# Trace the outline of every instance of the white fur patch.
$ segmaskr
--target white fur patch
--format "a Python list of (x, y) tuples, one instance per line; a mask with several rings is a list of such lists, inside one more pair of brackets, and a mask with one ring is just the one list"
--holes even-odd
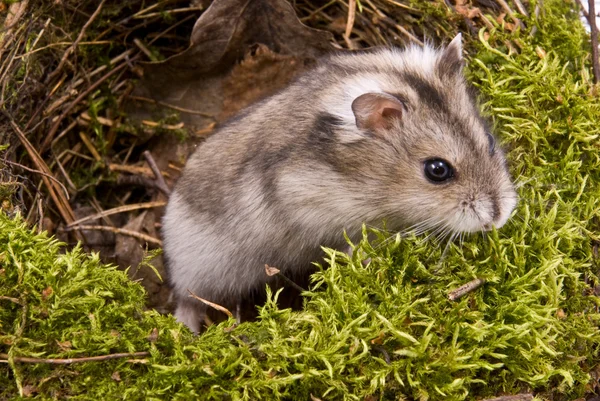
[(428, 46), (422, 47), (412, 46), (402, 51), (395, 49), (386, 49), (370, 54), (358, 54), (351, 56), (346, 55), (338, 59), (340, 63), (346, 66), (360, 69), (372, 65), (377, 65), (381, 70), (389, 72), (379, 73), (365, 72), (340, 78), (336, 84), (321, 98), (320, 107), (343, 121), (344, 136), (342, 140), (351, 140), (360, 136), (360, 131), (356, 126), (356, 119), (352, 109), (352, 104), (355, 99), (366, 93), (380, 93), (394, 90), (393, 83), (390, 82), (390, 73), (402, 70), (409, 70), (418, 71), (421, 75), (428, 76), (434, 74), (434, 70), (439, 54), (436, 50)]

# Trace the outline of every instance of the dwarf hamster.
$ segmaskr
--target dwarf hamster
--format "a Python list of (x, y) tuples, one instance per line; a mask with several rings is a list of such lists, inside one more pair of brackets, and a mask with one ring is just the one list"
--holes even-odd
[(286, 275), (308, 268), (322, 257), (321, 246), (341, 249), (345, 246), (344, 231), (352, 238), (360, 238), (362, 223), (378, 226), (385, 220), (387, 229), (399, 230), (414, 226), (458, 232), (475, 232), (503, 226), (515, 206), (517, 198), (502, 151), (497, 146), (464, 78), (461, 38), (459, 34), (445, 49), (411, 46), (404, 49), (379, 49), (329, 56), (282, 91), (245, 109), (206, 140), (189, 159), (167, 205), (162, 232), (170, 282), (177, 301), (176, 318), (197, 332), (206, 307), (189, 297), (188, 291), (217, 304), (230, 306), (252, 291), (263, 289), (268, 280), (264, 270), (266, 264), (279, 268)]

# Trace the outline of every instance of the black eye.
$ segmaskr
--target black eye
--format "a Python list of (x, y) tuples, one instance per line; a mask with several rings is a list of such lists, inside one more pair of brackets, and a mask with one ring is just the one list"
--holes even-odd
[(424, 167), (424, 171), (425, 175), (428, 179), (434, 183), (440, 183), (446, 181), (450, 179), (454, 176), (454, 171), (451, 165), (446, 161), (442, 159), (430, 159), (425, 162)]
[(487, 136), (489, 144), (489, 154), (493, 154), (495, 149), (495, 138), (490, 133), (486, 133)]

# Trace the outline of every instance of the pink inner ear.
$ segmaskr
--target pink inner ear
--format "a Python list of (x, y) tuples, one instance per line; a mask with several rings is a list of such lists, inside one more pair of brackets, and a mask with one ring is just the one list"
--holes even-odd
[(377, 130), (386, 129), (390, 129), (393, 125), (394, 120), (402, 118), (403, 106), (401, 102), (393, 96), (383, 93), (368, 93), (360, 96), (353, 101), (352, 108), (356, 119), (357, 127), (364, 129)]
[(401, 119), (402, 117), (402, 111), (401, 109), (385, 107), (382, 111), (382, 116), (385, 120), (389, 120), (394, 118)]

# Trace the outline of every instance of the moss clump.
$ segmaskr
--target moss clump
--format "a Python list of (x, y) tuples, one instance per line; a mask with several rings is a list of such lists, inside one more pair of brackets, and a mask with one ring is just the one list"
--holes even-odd
[[(0, 364), (0, 399), (12, 398), (20, 392), (61, 398), (78, 394), (97, 394), (96, 399), (103, 399), (102, 392), (117, 390), (118, 386), (104, 379), (121, 370), (141, 372), (134, 365), (123, 360), (72, 365), (24, 364), (13, 361), (14, 356), (50, 358), (74, 358), (125, 352), (148, 351), (155, 354), (163, 345), (162, 340), (174, 341), (174, 335), (164, 336), (163, 332), (178, 327), (172, 318), (160, 316), (155, 312), (144, 311), (145, 293), (140, 285), (130, 281), (125, 272), (101, 264), (97, 255), (85, 255), (79, 247), (65, 253), (59, 242), (30, 230), (19, 219), (11, 220), (0, 212), (0, 352), (8, 354), (9, 364)], [(148, 338), (154, 328), (158, 329), (158, 339), (152, 343)]]

